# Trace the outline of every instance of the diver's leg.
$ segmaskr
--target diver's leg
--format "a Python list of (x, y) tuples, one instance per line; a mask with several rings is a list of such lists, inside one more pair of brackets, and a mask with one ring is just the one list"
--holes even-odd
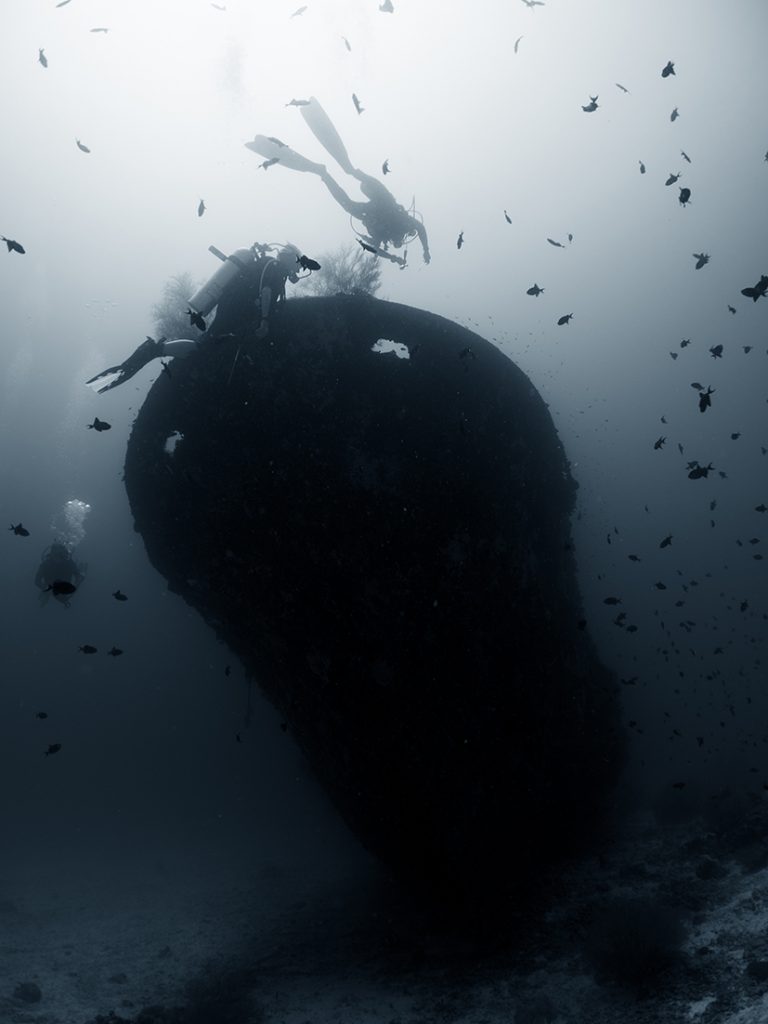
[(159, 355), (167, 357), (182, 358), (188, 355), (198, 348), (198, 342), (190, 339), (177, 339), (170, 341), (163, 341), (162, 350)]
[(344, 210), (357, 219), (362, 219), (362, 215), (365, 211), (368, 204), (353, 201), (331, 176), (326, 170), (321, 176), (322, 180), (335, 200)]
[(308, 104), (300, 106), (301, 115), (314, 135), (327, 151), (347, 173), (354, 173), (349, 156), (338, 132), (318, 100), (312, 95)]

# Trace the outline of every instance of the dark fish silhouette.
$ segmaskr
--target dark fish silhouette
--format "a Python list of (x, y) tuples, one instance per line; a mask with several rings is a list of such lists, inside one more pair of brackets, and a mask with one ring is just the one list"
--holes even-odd
[(671, 186), (669, 185), (675, 184), (681, 175), (679, 171), (678, 174), (670, 173), (665, 183), (666, 186)]
[(271, 158), (265, 159), (262, 163), (258, 165), (261, 168), (266, 170), (281, 160), (279, 157), (273, 157)]
[(582, 105), (581, 109), (585, 112), (593, 112), (598, 109), (598, 104), (597, 102), (598, 96), (590, 96), (590, 103), (587, 105)]
[(187, 313), (190, 319), (190, 324), (199, 330), (204, 331), (206, 330), (206, 324), (204, 319), (200, 313), (192, 309), (188, 308)]
[(703, 414), (707, 408), (710, 408), (712, 403), (711, 396), (716, 390), (708, 386), (706, 390), (700, 389), (698, 403), (699, 411)]
[(511, 225), (512, 221), (505, 208), (504, 212), (504, 216), (507, 223)]
[(626, 94), (629, 93), (629, 90), (621, 84), (617, 82), (618, 83), (615, 83), (616, 87)]
[(694, 259), (695, 257), (696, 261), (695, 269), (700, 269), (710, 262), (710, 255), (705, 253), (692, 253)]
[(603, 603), (607, 605), (618, 605), (622, 603), (622, 599), (614, 596), (609, 596), (603, 599)]
[(97, 648), (92, 645), (86, 644), (81, 646), (77, 649), (83, 653), (89, 655), (97, 653)]
[(48, 746), (48, 749), (44, 752), (44, 756), (48, 756), (59, 752), (62, 747), (62, 743), (53, 743)]
[(456, 247), (460, 250), (464, 242), (463, 229), (458, 235), (456, 243)]
[(698, 462), (694, 461), (687, 464), (689, 468), (688, 477), (690, 479), (699, 479), (708, 477), (709, 472), (715, 469), (711, 463), (706, 466), (701, 466)]
[(90, 153), (91, 151), (89, 147), (85, 145), (78, 139), (76, 139), (76, 144), (79, 150), (85, 153)]
[(574, 314), (570, 313), (560, 317), (557, 322), (557, 325), (560, 326), (568, 324), (572, 318), (573, 318)]
[(301, 255), (297, 261), (302, 268), (303, 269), (313, 271), (317, 271), (321, 269), (321, 265), (316, 261), (310, 258), (305, 255)]
[(538, 297), (545, 289), (540, 287), (535, 283), (533, 286), (526, 290), (526, 294), (530, 296)]
[(672, 111), (670, 115), (670, 121), (673, 122), (677, 120), (680, 115), (677, 107), (675, 107)]
[(55, 580), (45, 588), (44, 592), (52, 592), (54, 596), (58, 596), (71, 595), (75, 593), (77, 589), (75, 585), (68, 581), (64, 580)]
[(561, 243), (551, 238), (547, 237), (546, 241), (554, 247), (563, 247), (565, 246)]
[(197, 213), (198, 217), (202, 217), (206, 210), (206, 206), (204, 201), (205, 200), (201, 199), (198, 204)]
[(9, 253), (13, 251), (23, 254), (25, 253), (24, 247), (16, 241), (8, 238), (4, 236), (0, 236), (0, 240), (5, 242)]
[(682, 339), (680, 343), (680, 349), (685, 348), (689, 346), (690, 344), (690, 339)]
[(667, 63), (661, 72), (661, 77), (666, 78), (671, 75), (675, 75), (674, 64), (672, 61), (668, 61)]
[(679, 195), (678, 200), (681, 206), (685, 207), (690, 202), (691, 196), (691, 189), (687, 187), (681, 187), (679, 190)]
[(286, 106), (300, 106), (309, 105), (309, 100), (293, 99), (287, 103)]
[(351, 52), (351, 46), (347, 38), (343, 36), (341, 37), (343, 40), (347, 50)]
[(9, 528), (10, 531), (14, 532), (15, 535), (25, 537), (30, 536), (29, 532), (20, 521), (19, 524), (15, 525), (11, 524)]
[(390, 171), (388, 159), (385, 159), (382, 165), (382, 172), (385, 176)]
[(659, 545), (659, 548), (662, 549), (667, 547), (671, 545), (673, 537), (673, 535), (668, 535), (664, 538), (663, 538)]
[(736, 308), (729, 304), (728, 303), (727, 309), (728, 307), (729, 312), (735, 315), (737, 311)]
[(123, 650), (114, 646), (106, 653), (109, 655), (115, 657), (119, 656), (123, 654)]
[(96, 416), (93, 423), (86, 426), (89, 429), (94, 429), (98, 432), (102, 432), (111, 429), (111, 424), (105, 421), (101, 420)]
[(687, 153), (683, 150), (681, 150), (681, 154), (684, 159), (690, 164), (691, 160)]
[(121, 601), (127, 601), (127, 595), (123, 594), (119, 589), (112, 593), (112, 595), (116, 600)]
[(643, 161), (639, 161), (639, 166), (641, 175), (646, 173), (646, 167)]
[(752, 287), (748, 287), (741, 290), (741, 294), (752, 299), (754, 303), (761, 297), (766, 297), (768, 294), (768, 276), (762, 274), (760, 280)]
[(719, 344), (714, 346), (710, 347), (709, 351), (713, 359), (722, 358), (723, 348), (723, 344)]
[(518, 52), (519, 45), (523, 37), (524, 36), (519, 36), (515, 41), (513, 49), (515, 54), (519, 53)]
[(48, 718), (48, 713), (47, 713), (43, 711), (38, 711), (40, 712), (35, 713), (35, 717), (39, 719), (43, 720)]
[(660, 450), (663, 446), (666, 441), (666, 436), (660, 436), (654, 444), (654, 450)]
[(361, 114), (364, 110), (356, 94), (352, 93), (352, 99), (353, 103), (358, 114)]
[(40, 48), (39, 51), (38, 61), (44, 68), (48, 68), (48, 61), (45, 55), (44, 49)]

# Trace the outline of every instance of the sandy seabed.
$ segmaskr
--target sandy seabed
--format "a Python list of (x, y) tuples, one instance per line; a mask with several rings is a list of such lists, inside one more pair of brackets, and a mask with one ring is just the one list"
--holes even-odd
[[(134, 1022), (146, 1006), (163, 1006), (169, 1015), (139, 1019), (218, 1024), (617, 1024), (764, 1024), (768, 1017), (768, 850), (759, 843), (724, 854), (722, 842), (697, 823), (662, 828), (649, 820), (636, 820), (621, 841), (545, 883), (542, 906), (517, 923), (514, 946), (488, 945), (481, 954), (469, 943), (429, 927), (422, 916), (405, 907), (374, 869), (317, 878), (279, 863), (235, 864), (187, 855), (154, 861), (84, 865), (80, 873), (47, 873), (31, 862), (0, 879), (0, 1023), (5, 1024), (91, 1024), (98, 1016)], [(584, 945), (595, 910), (620, 899), (674, 907), (684, 927), (678, 956), (636, 986), (623, 986), (604, 974)], [(14, 995), (22, 982), (38, 985), (41, 997), (33, 1003)], [(173, 1007), (188, 1009), (171, 1017)]]

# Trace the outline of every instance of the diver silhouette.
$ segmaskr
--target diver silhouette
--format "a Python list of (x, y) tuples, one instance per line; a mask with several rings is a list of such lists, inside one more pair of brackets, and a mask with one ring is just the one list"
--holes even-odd
[(382, 257), (404, 268), (406, 259), (388, 252), (389, 247), (400, 249), (417, 236), (422, 246), (424, 263), (430, 263), (430, 254), (426, 229), (419, 218), (405, 209), (379, 180), (353, 166), (343, 143), (335, 127), (317, 99), (312, 97), (299, 107), (300, 113), (316, 138), (347, 174), (357, 179), (366, 201), (354, 201), (335, 180), (324, 165), (308, 160), (290, 147), (273, 137), (257, 135), (246, 147), (273, 162), (294, 170), (313, 173), (320, 177), (335, 200), (354, 219), (364, 225), (365, 233), (358, 231), (358, 235)]

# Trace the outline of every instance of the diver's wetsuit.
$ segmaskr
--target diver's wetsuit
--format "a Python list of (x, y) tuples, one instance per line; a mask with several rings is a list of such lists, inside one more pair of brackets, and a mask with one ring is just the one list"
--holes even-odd
[(270, 257), (263, 256), (258, 258), (253, 264), (243, 268), (240, 273), (224, 291), (217, 306), (215, 316), (204, 337), (209, 337), (214, 340), (225, 335), (234, 335), (238, 342), (246, 341), (258, 326), (262, 316), (262, 291), (266, 287), (271, 289), (270, 318), (285, 299), (286, 271), (279, 261)]

